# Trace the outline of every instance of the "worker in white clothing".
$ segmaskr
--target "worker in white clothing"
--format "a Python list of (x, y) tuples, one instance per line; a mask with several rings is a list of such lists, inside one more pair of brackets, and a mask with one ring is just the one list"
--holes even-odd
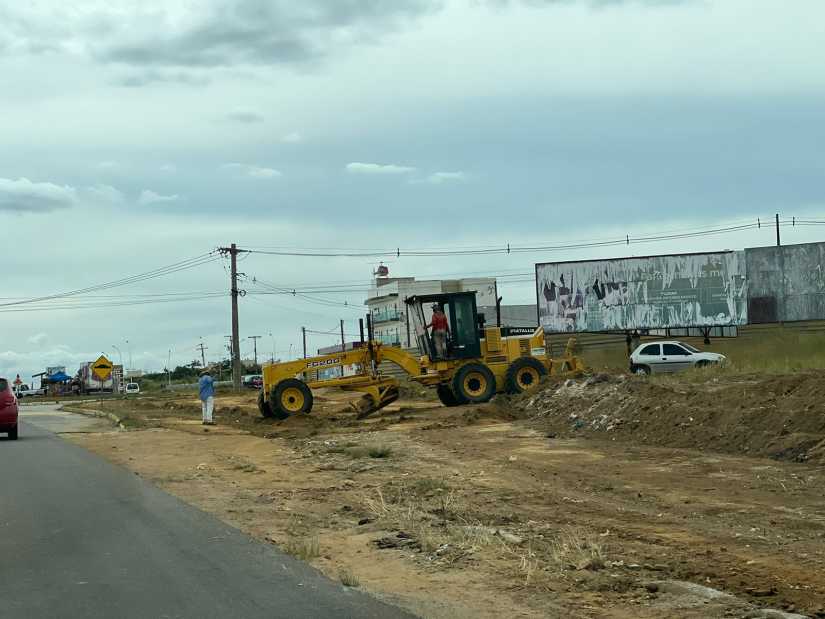
[(214, 425), (213, 419), (214, 401), (214, 381), (206, 368), (200, 373), (199, 386), (199, 396), (202, 403), (202, 413), (203, 419), (202, 423), (205, 425)]

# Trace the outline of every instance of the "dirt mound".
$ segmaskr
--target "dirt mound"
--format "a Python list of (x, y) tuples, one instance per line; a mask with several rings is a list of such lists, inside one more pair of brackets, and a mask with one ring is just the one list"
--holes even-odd
[(543, 431), (565, 437), (578, 436), (624, 440), (669, 447), (694, 448), (772, 457), (776, 459), (825, 463), (825, 378), (817, 372), (773, 376), (717, 374), (697, 383), (694, 377), (675, 377), (655, 378), (601, 374), (578, 380), (568, 380), (561, 384), (547, 384), (538, 391), (515, 398), (511, 405), (527, 414)]

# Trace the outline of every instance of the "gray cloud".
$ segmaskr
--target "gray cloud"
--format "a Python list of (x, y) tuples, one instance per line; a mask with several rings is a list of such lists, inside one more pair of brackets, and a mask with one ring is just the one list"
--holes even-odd
[(138, 88), (153, 84), (179, 84), (191, 86), (204, 86), (210, 83), (211, 79), (205, 75), (191, 71), (169, 71), (146, 70), (122, 76), (114, 80), (114, 84), (120, 86), (130, 88)]
[(220, 167), (223, 169), (237, 172), (242, 175), (245, 176), (258, 179), (267, 179), (278, 178), (282, 176), (281, 172), (272, 168), (234, 162), (224, 164)]
[(406, 174), (416, 171), (414, 167), (392, 164), (365, 163), (359, 162), (352, 162), (346, 165), (346, 169), (349, 173), (360, 174), (383, 175), (391, 175)]
[(237, 108), (226, 115), (227, 120), (248, 124), (264, 122), (264, 117), (255, 111), (243, 108)]
[(122, 204), (124, 200), (123, 194), (117, 189), (108, 185), (98, 185), (79, 189), (68, 185), (60, 185), (50, 182), (34, 182), (24, 177), (15, 179), (0, 178), (0, 211), (6, 211), (22, 213), (45, 213), (87, 204), (101, 206)]
[(187, 3), (164, 3), (158, 9), (139, 2), (114, 5), (95, 3), (79, 11), (58, 7), (48, 11), (22, 3), (18, 6), (0, 8), (0, 40), (22, 51), (43, 51), (63, 49), (90, 54), (99, 60), (146, 69), (145, 73), (121, 78), (121, 85), (135, 87), (158, 81), (188, 81), (191, 77), (178, 71), (163, 72), (168, 69), (307, 63), (325, 58), (338, 46), (370, 42), (399, 27), (407, 21), (440, 9), (442, 0), (394, 0), (388, 3), (368, 0), (195, 0)]
[(467, 176), (464, 172), (458, 171), (452, 172), (436, 172), (429, 175), (425, 181), (431, 184), (441, 184), (453, 182), (463, 182), (467, 180)]
[(535, 8), (544, 8), (552, 6), (565, 5), (573, 5), (577, 4), (590, 6), (596, 8), (606, 8), (614, 6), (629, 5), (654, 6), (664, 6), (695, 3), (700, 0), (475, 0), (475, 4), (499, 7), (505, 7), (519, 5)]
[(49, 182), (33, 182), (26, 178), (20, 178), (16, 180), (0, 178), (0, 211), (29, 212), (48, 212), (73, 206), (78, 202), (77, 190), (73, 187), (57, 185)]
[(141, 193), (138, 199), (138, 204), (144, 206), (162, 203), (178, 202), (180, 199), (179, 195), (175, 194), (171, 195), (163, 195), (148, 189), (144, 189)]

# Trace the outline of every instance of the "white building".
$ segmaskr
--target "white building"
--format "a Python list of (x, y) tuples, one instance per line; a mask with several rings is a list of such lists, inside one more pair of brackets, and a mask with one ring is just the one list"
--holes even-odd
[[(377, 277), (372, 284), (366, 304), (372, 320), (375, 339), (387, 344), (410, 348), (415, 346), (415, 335), (406, 314), (405, 299), (411, 296), (455, 292), (476, 292), (476, 302), (478, 306), (495, 306), (497, 295), (496, 278), (468, 278), (453, 280), (417, 280), (413, 277), (394, 278), (388, 277)], [(430, 307), (426, 305), (425, 310), (428, 321), (431, 314)]]

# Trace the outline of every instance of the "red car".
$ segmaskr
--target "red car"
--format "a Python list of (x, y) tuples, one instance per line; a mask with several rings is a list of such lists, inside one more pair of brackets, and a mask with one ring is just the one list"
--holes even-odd
[(10, 440), (16, 440), (18, 437), (18, 407), (17, 400), (11, 387), (9, 381), (4, 378), (0, 378), (0, 433), (7, 432)]

